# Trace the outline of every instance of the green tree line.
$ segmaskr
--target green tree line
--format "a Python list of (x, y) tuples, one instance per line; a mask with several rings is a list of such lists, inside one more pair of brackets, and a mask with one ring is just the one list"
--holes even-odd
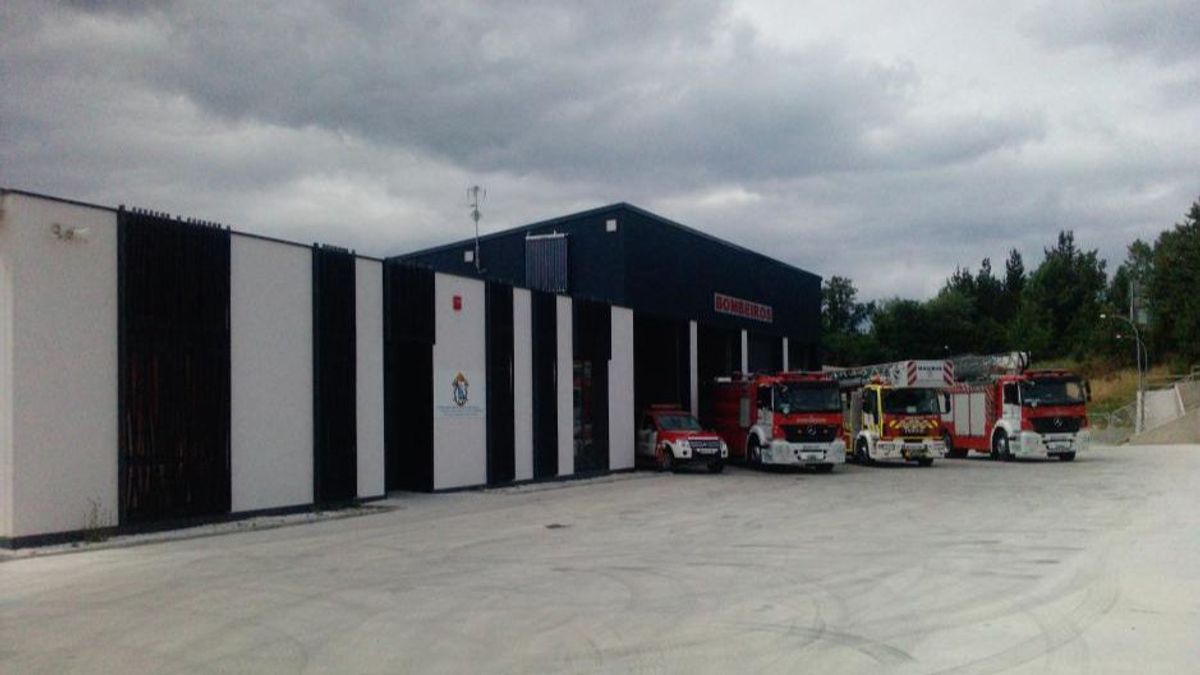
[(1071, 230), (1062, 230), (1036, 267), (1029, 271), (1019, 251), (1010, 250), (1002, 270), (994, 270), (990, 258), (984, 258), (977, 270), (957, 268), (934, 297), (923, 301), (895, 297), (880, 301), (860, 302), (853, 280), (838, 275), (825, 280), (822, 291), (824, 362), (835, 365), (854, 365), (911, 358), (940, 358), (949, 355), (1017, 350), (1030, 351), (1037, 360), (1069, 358), (1079, 361), (1105, 360), (1115, 365), (1133, 362), (1135, 347), (1128, 323), (1117, 318), (1100, 319), (1100, 315), (1130, 317), (1133, 288), (1133, 312), (1152, 363), (1172, 362), (1184, 366), (1200, 363), (1200, 200), (1196, 200), (1180, 222), (1160, 233), (1152, 244), (1138, 239), (1128, 246), (1126, 258), (1110, 276), (1096, 249), (1082, 250)]

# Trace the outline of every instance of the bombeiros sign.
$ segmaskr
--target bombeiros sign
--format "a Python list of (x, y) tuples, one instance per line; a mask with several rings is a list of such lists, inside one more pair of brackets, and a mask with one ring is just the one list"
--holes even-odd
[(773, 323), (773, 310), (771, 306), (719, 293), (714, 293), (714, 312), (725, 314), (767, 323)]

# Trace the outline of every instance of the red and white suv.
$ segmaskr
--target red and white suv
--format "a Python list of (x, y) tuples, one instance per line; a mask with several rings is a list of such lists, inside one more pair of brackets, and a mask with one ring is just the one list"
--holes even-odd
[(658, 470), (674, 470), (685, 465), (705, 465), (711, 473), (720, 473), (728, 456), (728, 446), (715, 432), (704, 430), (693, 415), (675, 405), (651, 405), (642, 416), (637, 435), (637, 457), (644, 462), (653, 464)]

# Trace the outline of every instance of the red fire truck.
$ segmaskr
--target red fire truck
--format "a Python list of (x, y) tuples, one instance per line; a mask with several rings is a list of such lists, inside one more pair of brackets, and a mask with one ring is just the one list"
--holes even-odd
[(947, 411), (948, 397), (942, 390), (953, 383), (953, 365), (944, 360), (906, 360), (897, 362), (834, 370), (830, 374), (841, 386), (846, 416), (845, 433), (852, 445), (853, 461), (866, 465), (882, 460), (914, 461), (921, 466), (928, 466), (945, 453), (940, 417)]
[(954, 358), (957, 383), (947, 390), (951, 395), (951, 411), (943, 417), (946, 424), (945, 438), (949, 457), (965, 457), (971, 451), (990, 454), (993, 459), (1009, 460), (1020, 457), (1057, 458), (1063, 461), (1073, 461), (1078, 452), (1088, 450), (1091, 437), (1085, 405), (1090, 398), (1089, 384), (1076, 373), (1060, 369), (1028, 370), (1029, 356), (1024, 351), (1003, 354)]
[(764, 465), (807, 466), (821, 472), (828, 472), (845, 461), (845, 445), (840, 433), (842, 418), (837, 384), (828, 375), (820, 373), (787, 372), (772, 374), (739, 374), (715, 379), (712, 392), (712, 424), (729, 446), (731, 459), (738, 459), (751, 466)]

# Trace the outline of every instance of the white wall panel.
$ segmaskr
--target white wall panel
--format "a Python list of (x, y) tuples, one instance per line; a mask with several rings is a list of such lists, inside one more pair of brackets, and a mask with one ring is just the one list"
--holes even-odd
[[(0, 226), (0, 253), (5, 259), (0, 303), (8, 304), (0, 313), (8, 316), (0, 347), (5, 393), (0, 401), (0, 418), (7, 417), (0, 432), (0, 455), (4, 455), (0, 488), (5, 502), (3, 536), (20, 536), (77, 530), (96, 525), (116, 525), (118, 508), (117, 393), (117, 215), (112, 211), (8, 193), (3, 199)], [(56, 224), (60, 231), (77, 230), (73, 240), (61, 240), (52, 233)]]
[(572, 303), (571, 298), (564, 296), (557, 296), (557, 350), (558, 440), (559, 449), (558, 466), (558, 475), (563, 476), (572, 475), (574, 471), (574, 432), (573, 337), (572, 333), (573, 327)]
[(514, 328), (514, 380), (515, 480), (528, 480), (533, 478), (533, 429), (531, 293), (524, 289), (514, 289), (513, 296)]
[(612, 350), (609, 365), (609, 428), (610, 448), (609, 465), (612, 470), (633, 468), (635, 459), (634, 449), (635, 435), (633, 346), (633, 313), (630, 309), (613, 306), (612, 311)]
[(356, 376), (357, 398), (357, 465), (358, 469), (357, 494), (363, 498), (385, 495), (384, 405), (383, 392), (384, 385), (382, 263), (359, 258), (356, 262), (356, 335), (357, 371)]
[[(486, 378), (485, 329), (485, 286), (481, 281), (437, 273), (435, 277), (436, 342), (433, 355), (434, 369), (433, 395), (434, 407), (434, 489), (440, 489), (480, 485), (486, 483)], [(468, 398), (461, 406), (454, 398), (453, 381), (461, 373), (466, 381)], [(454, 310), (455, 295), (461, 299), (461, 310)]]
[(312, 255), (311, 249), (233, 234), (231, 242), (231, 509), (236, 512), (307, 504), (313, 502), (313, 362)]

